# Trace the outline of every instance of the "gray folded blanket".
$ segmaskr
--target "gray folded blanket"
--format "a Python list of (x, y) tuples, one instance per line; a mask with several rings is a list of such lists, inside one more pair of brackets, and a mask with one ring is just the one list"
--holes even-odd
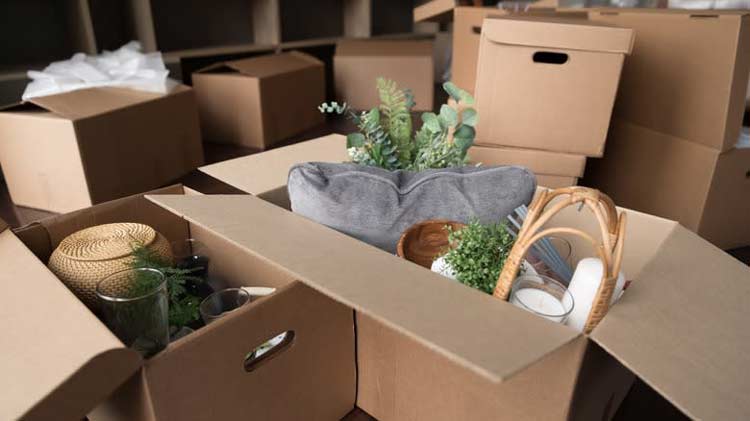
[(428, 170), (418, 172), (390, 171), (379, 168), (345, 163), (313, 163), (296, 164), (289, 172), (288, 191), (293, 211), (315, 221), (390, 252), (395, 252), (400, 235), (413, 224), (430, 219), (446, 219), (464, 222), (476, 217), (483, 223), (496, 223), (502, 221), (518, 206), (530, 203), (536, 188), (535, 174), (525, 168), (516, 166), (468, 167)]

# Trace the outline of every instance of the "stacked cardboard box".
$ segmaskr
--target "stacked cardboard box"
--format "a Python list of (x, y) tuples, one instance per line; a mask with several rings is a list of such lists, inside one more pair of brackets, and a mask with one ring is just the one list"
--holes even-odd
[(575, 184), (582, 174), (586, 156), (602, 156), (624, 57), (631, 51), (634, 36), (631, 30), (592, 22), (580, 14), (562, 16), (548, 15), (520, 15), (486, 18), (482, 25), (475, 87), (476, 107), (480, 116), (476, 137), (478, 145), (501, 148), (494, 151), (483, 147), (472, 153), (476, 155), (524, 157), (528, 159), (502, 160), (490, 163), (508, 163), (525, 164), (539, 175), (538, 184), (553, 187)]
[(735, 149), (740, 133), (744, 109), (750, 59), (750, 16), (745, 12), (717, 11), (693, 11), (621, 10), (591, 11), (591, 18), (598, 21), (635, 29), (637, 38), (633, 52), (626, 61), (605, 156), (599, 160), (592, 160), (588, 168), (587, 182), (609, 194), (620, 204), (676, 220), (722, 248), (750, 245), (750, 149)]

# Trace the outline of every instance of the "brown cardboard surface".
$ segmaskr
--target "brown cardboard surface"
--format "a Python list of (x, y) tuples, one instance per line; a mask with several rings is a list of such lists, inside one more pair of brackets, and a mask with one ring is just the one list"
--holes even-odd
[(11, 231), (5, 230), (0, 235), (0, 257), (3, 267), (0, 283), (4, 303), (0, 308), (1, 330), (3, 339), (0, 343), (0, 369), (3, 373), (0, 383), (3, 393), (0, 417), (4, 419), (19, 419), (23, 417), (30, 419), (72, 419), (79, 418), (110, 393), (141, 366), (141, 358), (136, 352), (125, 349), (120, 341), (100, 322), (88, 310), (24, 245)]
[(251, 194), (260, 195), (279, 189), (286, 190), (289, 169), (294, 165), (299, 163), (320, 161), (325, 162), (344, 162), (349, 160), (346, 148), (346, 137), (338, 134), (332, 134), (327, 136), (272, 150), (259, 154), (255, 154), (201, 167), (201, 171), (230, 185)]
[(380, 102), (375, 85), (376, 77), (383, 77), (394, 80), (400, 88), (412, 90), (416, 104), (414, 110), (433, 110), (434, 86), (432, 41), (393, 41), (342, 41), (338, 43), (334, 57), (334, 76), (336, 97), (339, 102), (345, 102), (355, 109), (365, 110), (378, 106)]
[[(433, 349), (464, 368), (494, 383), (509, 379), (512, 375), (538, 360), (544, 355), (576, 338), (578, 333), (533, 316), (507, 303), (499, 302), (490, 296), (450, 281), (432, 272), (252, 196), (150, 196), (152, 200), (197, 225), (209, 229), (292, 273), (296, 278), (340, 302)], [(525, 335), (528, 330), (535, 330), (539, 335)], [(289, 234), (288, 242), (281, 239)]]
[(11, 196), (16, 204), (62, 213), (86, 207), (90, 205), (152, 189), (170, 183), (203, 163), (203, 155), (193, 90), (179, 85), (169, 95), (157, 95), (116, 88), (95, 88), (35, 99), (38, 104), (49, 108), (51, 112), (30, 109), (30, 104), (0, 112), (0, 135), (3, 139), (0, 149), (0, 157)]
[(203, 137), (213, 142), (235, 144), (258, 149), (265, 149), (278, 142), (324, 122), (324, 116), (316, 109), (325, 99), (325, 79), (323, 63), (313, 57), (303, 53), (293, 51), (288, 53), (272, 54), (234, 61), (217, 63), (192, 74), (199, 110)]
[(617, 118), (663, 133), (695, 142), (724, 151), (731, 149), (737, 140), (744, 110), (750, 60), (750, 17), (743, 12), (713, 10), (709, 11), (628, 9), (607, 9), (590, 12), (590, 19), (633, 29), (637, 35), (633, 52), (627, 59), (623, 68), (621, 85), (613, 115)]
[(387, 327), (371, 318), (357, 313), (357, 339), (359, 378), (358, 406), (381, 421), (405, 420), (565, 420), (587, 339), (579, 337), (503, 383), (494, 384), (446, 359), (443, 355)]
[[(307, 419), (330, 420), (340, 419), (354, 408), (356, 389), (353, 311), (300, 283), (293, 283), (271, 295), (242, 309), (232, 317), (203, 328), (164, 352), (147, 361), (144, 372), (157, 419), (183, 420), (192, 419), (247, 419), (249, 413), (255, 419)], [(295, 331), (293, 344), (251, 372), (244, 371), (243, 363), (248, 352), (281, 332)], [(205, 397), (185, 400), (186, 396)]]
[(544, 187), (553, 189), (563, 187), (574, 186), (578, 184), (578, 177), (560, 176), (539, 174), (536, 175), (537, 185), (541, 187)]
[(482, 32), (487, 38), (496, 43), (534, 47), (541, 47), (553, 49), (594, 51), (627, 54), (631, 52), (634, 39), (632, 30), (585, 19), (569, 18), (562, 16), (535, 16), (515, 15), (496, 18), (503, 24), (494, 23), (483, 27)]
[[(630, 44), (632, 32), (627, 29), (552, 22), (542, 17), (484, 19), (476, 83), (476, 109), (482, 117), (477, 126), (477, 141), (482, 143), (539, 149), (593, 156), (602, 156), (611, 113), (624, 57), (625, 46)], [(553, 64), (533, 61), (535, 54), (550, 52), (567, 55), (565, 63)], [(545, 32), (554, 35), (554, 39), (540, 38)], [(585, 34), (598, 34), (592, 38)]]
[(528, 168), (536, 174), (576, 177), (582, 177), (585, 167), (587, 157), (580, 155), (558, 153), (540, 150), (476, 145), (469, 148), (468, 155), (471, 162), (486, 165), (520, 165)]
[(669, 238), (663, 243), (659, 253), (643, 270), (619, 303), (611, 309), (607, 316), (593, 333), (592, 338), (688, 415), (696, 419), (747, 419), (750, 415), (750, 404), (746, 398), (746, 392), (750, 387), (747, 369), (750, 365), (750, 356), (744, 351), (750, 344), (747, 322), (750, 311), (745, 302), (750, 293), (750, 272), (746, 266), (705, 242), (684, 228), (676, 226)]
[(587, 170), (587, 183), (605, 191), (619, 204), (676, 220), (721, 248), (732, 248), (750, 244), (750, 227), (747, 223), (747, 217), (750, 213), (750, 199), (746, 199), (750, 184), (747, 173), (750, 168), (750, 149), (735, 149), (722, 153), (717, 150), (689, 141), (623, 122), (613, 122), (605, 157), (599, 160), (591, 160)]

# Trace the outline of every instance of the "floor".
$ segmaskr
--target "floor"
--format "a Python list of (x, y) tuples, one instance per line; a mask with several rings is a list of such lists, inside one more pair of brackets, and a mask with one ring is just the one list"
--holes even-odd
[[(637, 380), (614, 419), (619, 421), (641, 419), (680, 420), (686, 419), (680, 412), (644, 383)], [(0, 179), (0, 217), (13, 227), (21, 226), (52, 215), (48, 212), (15, 206), (11, 200), (4, 181)], [(175, 181), (207, 194), (238, 194), (243, 193), (197, 170)], [(258, 152), (254, 150), (232, 146), (207, 143), (204, 145), (207, 163), (219, 162), (225, 160)], [(346, 121), (334, 121), (322, 125), (284, 142), (285, 145), (331, 133), (347, 132), (351, 127)], [(351, 421), (362, 421), (375, 419), (356, 407), (344, 420)], [(750, 264), (750, 247), (730, 251), (730, 253), (747, 264)]]

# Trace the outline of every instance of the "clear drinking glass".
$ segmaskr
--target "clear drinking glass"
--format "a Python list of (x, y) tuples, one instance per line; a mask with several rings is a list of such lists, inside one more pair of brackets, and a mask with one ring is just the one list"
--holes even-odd
[(248, 292), (241, 288), (229, 288), (212, 293), (200, 303), (200, 313), (203, 320), (206, 325), (215, 321), (231, 312), (236, 310), (251, 301), (251, 296)]
[(99, 298), (101, 312), (106, 324), (112, 331), (125, 345), (138, 351), (145, 357), (150, 357), (165, 348), (169, 342), (168, 297), (167, 284), (164, 274), (159, 270), (148, 268), (137, 268), (116, 272), (103, 279), (97, 284), (96, 293)]
[(552, 321), (559, 323), (563, 323), (574, 308), (574, 301), (572, 296), (565, 285), (547, 276), (535, 274), (529, 274), (520, 276), (515, 280), (510, 293), (510, 302), (516, 306)]

